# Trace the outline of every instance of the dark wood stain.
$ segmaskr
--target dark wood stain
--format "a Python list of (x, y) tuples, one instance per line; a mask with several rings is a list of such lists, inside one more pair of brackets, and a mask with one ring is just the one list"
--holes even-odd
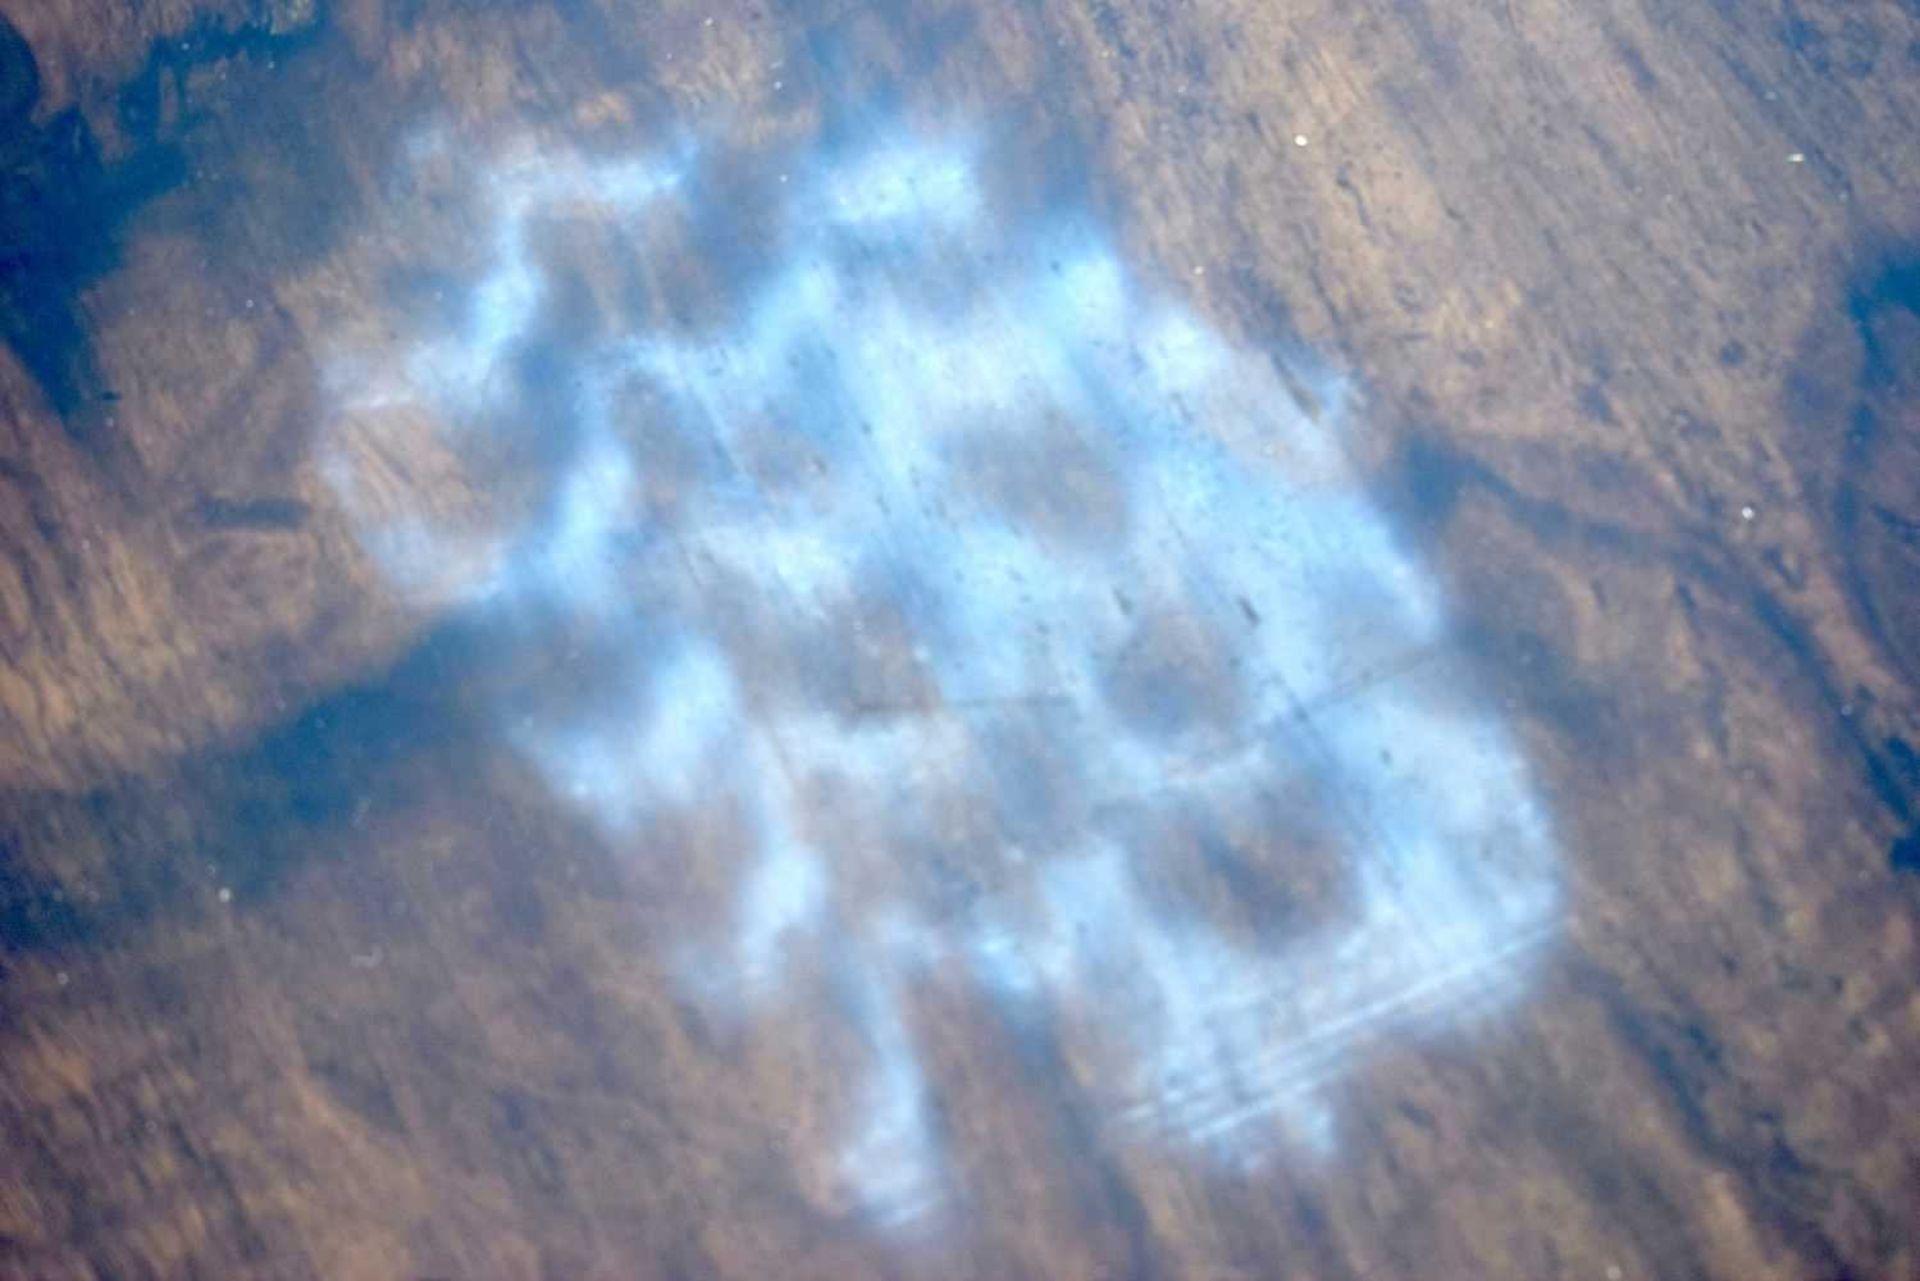
[(179, 155), (168, 147), (146, 147), (113, 164), (104, 161), (90, 124), (71, 107), (35, 120), (41, 82), (33, 50), (8, 19), (0, 15), (0, 162), (5, 181), (0, 193), (0, 339), (12, 347), (79, 445), (104, 459), (114, 450), (102, 406), (115, 394), (100, 381), (80, 305), (81, 291), (117, 265), (119, 236), (127, 219), (158, 194), (178, 184), (185, 177)]

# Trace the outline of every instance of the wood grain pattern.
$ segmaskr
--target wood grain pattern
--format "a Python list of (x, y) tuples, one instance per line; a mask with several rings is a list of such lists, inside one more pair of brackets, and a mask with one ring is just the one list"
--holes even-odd
[[(1914, 982), (1920, 879), (1920, 16), (1911, 4), (1258, 3), (627, 5), (611, 1), (93, 4), (0, 0), (0, 332), (0, 1273), (25, 1277), (963, 1276), (1892, 1278), (1920, 1275), (1920, 996)], [(425, 128), (485, 157), (531, 137), (545, 153), (659, 151), (686, 130), (725, 129), (732, 149), (712, 188), (744, 209), (772, 167), (858, 133), (878, 113), (933, 128), (976, 122), (1012, 160), (1008, 201), (1087, 208), (1141, 279), (1240, 348), (1313, 353), (1357, 380), (1347, 456), (1451, 598), (1465, 655), (1528, 762), (1558, 828), (1565, 924), (1527, 991), (1470, 1026), (1382, 1044), (1338, 1085), (1335, 1150), (1225, 1166), (1173, 1144), (1113, 1142), (1096, 1106), (1084, 1040), (1010, 1015), (952, 969), (928, 968), (902, 1005), (937, 1107), (957, 1215), (916, 1233), (877, 1227), (836, 1155), (857, 1115), (861, 1024), (841, 1017), (826, 978), (739, 1021), (688, 995), (670, 945), (719, 928), (738, 866), (721, 831), (642, 859), (562, 800), (496, 729), (510, 666), (491, 632), (387, 575), (322, 465), (340, 350), (404, 351), (444, 292), (485, 270), (486, 222), (457, 196), (479, 169), (410, 161)], [(718, 306), (752, 248), (744, 212), (738, 245), (694, 241), (647, 282), (619, 298), (619, 255), (589, 234), (552, 251), (577, 263), (579, 333), (610, 307), (689, 327)], [(354, 436), (381, 508), (464, 522), (527, 499), (501, 477), (541, 475), (539, 458), (482, 461), (404, 431), (385, 452)], [(1197, 884), (1235, 911), (1333, 910), (1308, 859), (1258, 887)]]

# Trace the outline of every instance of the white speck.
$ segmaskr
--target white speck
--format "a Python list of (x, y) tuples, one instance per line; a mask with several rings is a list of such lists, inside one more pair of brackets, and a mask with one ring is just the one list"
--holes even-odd
[(1743, 520), (1750, 521), (1755, 518), (1756, 512), (1752, 506), (1748, 505), (1741, 507), (1740, 514)]
[(68, 986), (71, 980), (69, 973), (63, 970), (56, 973), (56, 982), (58, 986), (64, 988)]
[(1798, 152), (1793, 152), (1787, 158), (1789, 163), (1796, 164), (1804, 163), (1805, 159), (1804, 153)]
[(1309, 146), (1309, 140), (1307, 136), (1303, 134), (1295, 134), (1293, 140), (1295, 147), (1303, 148)]
[(1606, 1266), (1605, 1274), (1609, 1281), (1620, 1281), (1624, 1274), (1621, 1268), (1613, 1263)]
[(783, 81), (779, 80), (775, 80), (773, 83), (773, 88), (777, 91), (783, 88)]
[(1193, 273), (1196, 277), (1205, 275), (1205, 267), (1197, 264), (1193, 269)]
[(226, 887), (221, 887), (218, 891), (217, 897), (222, 904), (230, 903), (232, 899), (232, 892), (230, 888)]

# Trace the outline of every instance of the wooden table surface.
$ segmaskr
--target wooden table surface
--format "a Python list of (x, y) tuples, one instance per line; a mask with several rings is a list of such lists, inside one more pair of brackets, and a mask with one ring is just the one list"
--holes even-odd
[(1912, 2), (1086, 0), (626, 4), (625, 0), (0, 0), (0, 1275), (33, 1278), (1909, 1278), (1920, 1267), (1920, 8)]

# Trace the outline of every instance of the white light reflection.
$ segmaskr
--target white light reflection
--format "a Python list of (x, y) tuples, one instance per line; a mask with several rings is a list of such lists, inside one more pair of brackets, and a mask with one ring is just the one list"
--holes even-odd
[[(1511, 992), (1556, 921), (1557, 887), (1548, 825), (1515, 747), (1448, 654), (1439, 593), (1352, 480), (1338, 441), (1348, 404), (1340, 380), (1237, 351), (1134, 280), (1082, 220), (1019, 228), (997, 222), (971, 150), (900, 135), (798, 173), (772, 266), (719, 270), (743, 301), (728, 322), (703, 328), (608, 321), (559, 345), (565, 395), (530, 409), (516, 360), (547, 333), (555, 270), (544, 251), (556, 225), (614, 229), (644, 264), (662, 213), (696, 221), (712, 212), (689, 192), (690, 152), (656, 161), (525, 155), (475, 171), (489, 226), (485, 270), (465, 287), (465, 318), (396, 351), (343, 350), (326, 470), (396, 584), (434, 603), (460, 603), (527, 646), (587, 646), (592, 698), (550, 696), (537, 679), (502, 702), (502, 728), (555, 789), (641, 857), (661, 813), (726, 807), (748, 846), (729, 937), (674, 945), (691, 990), (742, 1013), (790, 997), (790, 959), (830, 953), (869, 1060), (842, 1155), (845, 1176), (880, 1222), (923, 1221), (949, 1194), (907, 1009), (918, 974), (959, 964), (1011, 1019), (1044, 1019), (1065, 1039), (1110, 1135), (1186, 1142), (1234, 1162), (1260, 1161), (1284, 1132), (1326, 1152), (1338, 1146), (1325, 1088), (1382, 1038), (1459, 1021)], [(557, 457), (533, 501), (467, 529), (378, 502), (362, 461), (400, 409), (427, 417), (436, 446), (464, 459), (500, 439), (538, 439)], [(1295, 821), (1331, 834), (1347, 884), (1333, 912), (1232, 927), (1161, 874), (1260, 840), (1283, 845)], [(935, 864), (968, 884), (960, 906), (935, 886)]]

